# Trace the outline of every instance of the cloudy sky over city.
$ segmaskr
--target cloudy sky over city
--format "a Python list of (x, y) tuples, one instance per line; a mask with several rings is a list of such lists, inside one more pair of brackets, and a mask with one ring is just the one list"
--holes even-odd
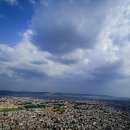
[(64, 92), (75, 93), (81, 93), (96, 94), (117, 96), (130, 97), (130, 0), (0, 0), (0, 90), (32, 91)]

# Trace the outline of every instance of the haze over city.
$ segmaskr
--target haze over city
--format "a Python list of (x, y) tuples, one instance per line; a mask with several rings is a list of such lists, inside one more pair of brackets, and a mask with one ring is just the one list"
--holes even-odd
[(93, 94), (106, 95), (121, 97), (130, 97), (130, 0), (0, 0), (0, 90), (27, 91), (57, 92)]

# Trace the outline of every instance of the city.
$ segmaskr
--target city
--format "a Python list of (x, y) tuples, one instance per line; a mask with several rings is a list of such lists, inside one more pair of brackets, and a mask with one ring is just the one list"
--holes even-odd
[(120, 109), (116, 109), (108, 104), (107, 102), (95, 99), (77, 100), (61, 100), (41, 99), (29, 97), (13, 97), (7, 96), (9, 97), (0, 97), (0, 129), (3, 130), (129, 130), (130, 128), (130, 114), (128, 111), (124, 111)]

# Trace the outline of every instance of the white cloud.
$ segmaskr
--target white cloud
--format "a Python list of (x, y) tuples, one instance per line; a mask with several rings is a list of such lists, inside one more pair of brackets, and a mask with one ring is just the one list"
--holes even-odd
[[(101, 44), (103, 44), (107, 47), (104, 49), (109, 50), (110, 57), (109, 57), (111, 60), (115, 59), (119, 60), (118, 59), (123, 61), (123, 63), (120, 69), (121, 72), (125, 75), (130, 76), (130, 42), (130, 1), (120, 1), (119, 5), (115, 8), (111, 9), (111, 13), (110, 11), (109, 14), (106, 20), (106, 25), (104, 29), (103, 29), (101, 33), (102, 36), (101, 41), (102, 39)], [(112, 46), (111, 47), (111, 48), (108, 47)], [(106, 57), (108, 58), (108, 56)]]
[[(45, 74), (52, 77), (59, 76), (57, 77), (64, 76), (70, 73), (74, 74), (75, 72), (77, 73), (76, 67), (72, 65), (66, 65), (61, 63), (57, 61), (52, 60), (50, 60), (54, 58), (53, 57), (50, 53), (46, 52), (43, 52), (39, 50), (33, 45), (30, 42), (30, 38), (31, 32), (30, 30), (26, 30), (28, 31), (23, 34), (23, 41), (22, 41), (15, 46), (16, 47), (11, 47), (7, 45), (1, 44), (0, 45), (0, 58), (2, 59), (1, 61), (1, 65), (3, 65), (7, 70), (11, 71), (10, 68), (25, 69), (27, 69), (31, 71), (34, 71)], [(4, 72), (7, 74), (7, 73), (5, 70)], [(12, 72), (13, 74), (13, 71)], [(16, 74), (17, 76), (17, 73)]]
[[(23, 40), (15, 46), (13, 47), (7, 46), (9, 45), (0, 44), (0, 49), (1, 67), (2, 71), (1, 72), (6, 74), (11, 77), (13, 77), (11, 76), (17, 77), (21, 76), (17, 70), (26, 70), (35, 72), (40, 73), (47, 76), (57, 78), (71, 78), (77, 76), (81, 78), (92, 78), (90, 72), (94, 71), (95, 69), (105, 65), (104, 64), (117, 62), (120, 58), (116, 56), (116, 50), (119, 50), (112, 45), (110, 46), (106, 44), (106, 46), (104, 49), (105, 44), (104, 43), (100, 43), (93, 49), (78, 49), (74, 51), (67, 54), (61, 55), (62, 56), (52, 55), (51, 53), (37, 49), (30, 41), (30, 36), (33, 34), (31, 30), (27, 30), (23, 35)], [(61, 62), (61, 58), (64, 61), (68, 60), (76, 61), (69, 64), (67, 64), (63, 62)], [(6, 71), (3, 70), (7, 69), (6, 70)], [(16, 71), (13, 70), (17, 69), (16, 70)]]

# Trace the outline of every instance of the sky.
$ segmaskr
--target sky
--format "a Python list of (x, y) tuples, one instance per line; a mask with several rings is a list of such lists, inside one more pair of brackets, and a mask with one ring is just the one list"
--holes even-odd
[(94, 94), (107, 95), (119, 97), (130, 97), (130, 0), (0, 0), (0, 90), (30, 91), (75, 93)]

